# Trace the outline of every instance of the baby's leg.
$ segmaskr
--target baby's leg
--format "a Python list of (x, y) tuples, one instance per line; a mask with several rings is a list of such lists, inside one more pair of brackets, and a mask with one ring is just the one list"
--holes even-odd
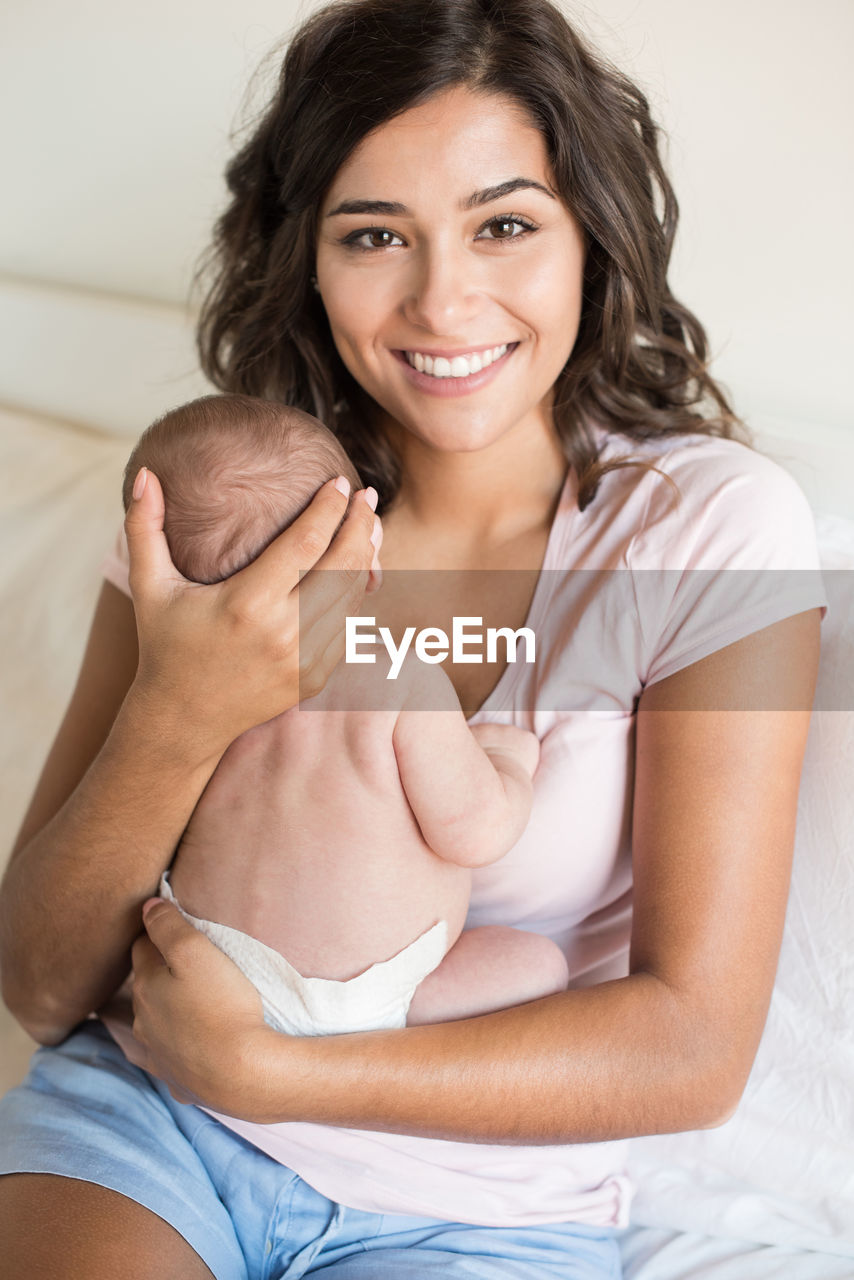
[(416, 990), (409, 1008), (407, 1026), (470, 1017), (534, 1000), (567, 989), (569, 967), (563, 954), (554, 942), (540, 935), (504, 926), (485, 926), (463, 932), (438, 967), (423, 980)]

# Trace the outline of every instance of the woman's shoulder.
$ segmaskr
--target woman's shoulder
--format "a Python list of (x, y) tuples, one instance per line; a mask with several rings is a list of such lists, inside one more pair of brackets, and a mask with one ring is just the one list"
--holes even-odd
[(776, 462), (738, 440), (699, 434), (642, 440), (611, 436), (602, 444), (602, 461), (624, 457), (638, 463), (607, 473), (592, 506), (601, 502), (600, 519), (604, 522), (617, 520), (626, 532), (626, 561), (635, 567), (671, 565), (675, 567), (813, 567), (817, 562), (813, 516), (806, 498), (795, 479)]
[(687, 502), (701, 500), (713, 495), (722, 485), (760, 489), (781, 496), (800, 492), (798, 485), (783, 467), (756, 449), (736, 439), (709, 435), (703, 432), (636, 440), (621, 436), (610, 435), (604, 438), (601, 449), (601, 458), (607, 462), (622, 457), (649, 465), (648, 471), (638, 467), (625, 469), (634, 472), (645, 499), (660, 490), (673, 490), (666, 477), (675, 482)]
[(780, 464), (736, 440), (694, 434), (676, 439), (611, 444), (608, 456), (628, 455), (656, 469), (626, 468), (604, 477), (603, 496), (612, 475), (615, 480), (601, 514), (600, 542), (607, 542), (609, 508), (621, 525), (620, 565), (630, 573), (613, 575), (637, 617), (637, 650), (642, 656), (638, 669), (645, 683), (663, 678), (731, 643), (791, 615), (826, 605), (812, 511), (798, 484)]

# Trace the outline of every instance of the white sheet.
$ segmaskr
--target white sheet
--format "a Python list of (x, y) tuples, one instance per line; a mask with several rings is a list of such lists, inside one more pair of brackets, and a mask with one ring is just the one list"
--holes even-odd
[(636, 1227), (623, 1234), (621, 1245), (625, 1280), (854, 1280), (854, 1268), (850, 1260), (820, 1253), (789, 1249), (782, 1246), (761, 1246), (738, 1240)]

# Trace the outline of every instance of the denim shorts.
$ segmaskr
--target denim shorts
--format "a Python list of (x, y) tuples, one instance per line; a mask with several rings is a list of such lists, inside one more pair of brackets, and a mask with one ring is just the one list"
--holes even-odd
[(330, 1202), (292, 1172), (194, 1106), (177, 1103), (159, 1081), (129, 1063), (103, 1027), (92, 1020), (80, 1026), (60, 1047), (36, 1051), (26, 1081), (0, 1101), (0, 1173), (51, 1173), (97, 1183), (131, 1198), (171, 1224), (200, 1256), (218, 1280), (292, 1280), (324, 1270), (324, 1280), (387, 1280), (402, 1276), (510, 1280), (557, 1276), (564, 1280), (618, 1280), (622, 1269), (614, 1230), (564, 1223), (511, 1228), (482, 1227), (406, 1215), (368, 1213)]

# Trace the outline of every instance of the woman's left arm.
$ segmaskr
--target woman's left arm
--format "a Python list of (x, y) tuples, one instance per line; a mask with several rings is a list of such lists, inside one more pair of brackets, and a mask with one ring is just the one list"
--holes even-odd
[(774, 980), (787, 900), (800, 773), (818, 664), (819, 612), (813, 609), (770, 626), (647, 688), (640, 701), (637, 720), (633, 845), (634, 897), (630, 976), (467, 1020), (398, 1030), (301, 1039), (279, 1035), (261, 1023), (259, 998), (246, 979), (166, 903), (148, 908), (145, 934), (134, 947), (136, 1031), (146, 1063), (183, 1097), (254, 1122), (305, 1121), (479, 1142), (526, 1143), (580, 1142), (715, 1126), (730, 1116), (743, 1090), (762, 1031)]

